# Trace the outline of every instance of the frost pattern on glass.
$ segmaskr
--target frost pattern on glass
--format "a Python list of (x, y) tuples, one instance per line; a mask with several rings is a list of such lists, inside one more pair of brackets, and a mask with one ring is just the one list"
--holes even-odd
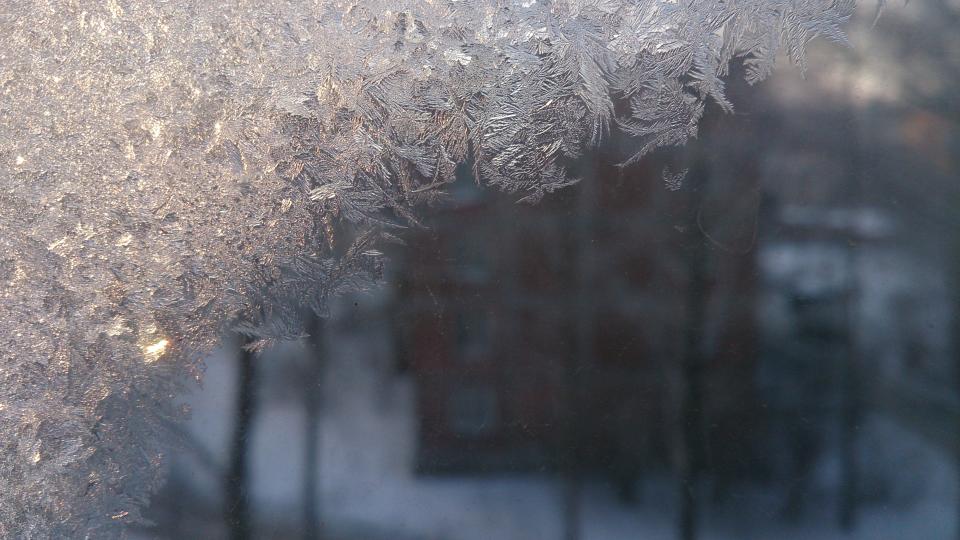
[(199, 360), (228, 328), (238, 328), (256, 338), (255, 347), (303, 334), (298, 305), (323, 312), (331, 295), (370, 286), (378, 277), (382, 257), (377, 247), (395, 226), (416, 223), (417, 207), (442, 197), (458, 162), (472, 163), (481, 182), (531, 202), (574, 181), (563, 165), (616, 128), (637, 138), (634, 160), (663, 145), (680, 145), (695, 134), (707, 100), (731, 109), (723, 91), (730, 60), (744, 57), (750, 83), (764, 79), (781, 51), (802, 67), (805, 45), (819, 34), (842, 42), (841, 24), (852, 14), (854, 0), (428, 0), (140, 1), (7, 0), (0, 10), (0, 442), (0, 538), (105, 537), (121, 535), (162, 479), (163, 440), (179, 414), (172, 402), (184, 373), (199, 373)]

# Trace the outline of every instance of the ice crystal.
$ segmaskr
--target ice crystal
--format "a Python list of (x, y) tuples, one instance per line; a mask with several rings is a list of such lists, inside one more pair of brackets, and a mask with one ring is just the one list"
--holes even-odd
[(664, 186), (670, 191), (679, 191), (682, 187), (685, 179), (689, 172), (689, 169), (683, 169), (675, 172), (668, 167), (664, 169), (663, 174)]
[(0, 538), (103, 537), (119, 535), (161, 480), (162, 437), (178, 414), (172, 401), (182, 377), (228, 328), (237, 328), (263, 343), (302, 335), (301, 306), (323, 312), (331, 295), (367, 286), (377, 278), (381, 257), (375, 246), (391, 228), (416, 223), (417, 207), (442, 195), (458, 163), (472, 162), (482, 183), (533, 201), (574, 181), (565, 165), (616, 128), (638, 138), (634, 160), (660, 146), (681, 144), (693, 135), (708, 99), (730, 109), (723, 85), (731, 59), (744, 59), (751, 83), (766, 77), (781, 51), (802, 66), (806, 44), (818, 34), (842, 41), (841, 25), (853, 10), (853, 0), (423, 0), (143, 1), (7, 0), (0, 10), (0, 336)]

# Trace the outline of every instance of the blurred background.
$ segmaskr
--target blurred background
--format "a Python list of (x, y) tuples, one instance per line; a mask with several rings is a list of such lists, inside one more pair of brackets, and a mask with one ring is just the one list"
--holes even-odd
[(340, 540), (909, 538), (960, 538), (960, 5), (959, 0), (928, 0), (891, 5), (875, 23), (875, 6), (865, 1), (850, 29), (851, 47), (820, 41), (813, 44), (806, 74), (785, 64), (770, 80), (753, 87), (731, 81), (735, 114), (708, 111), (698, 140), (625, 169), (616, 167), (632, 144), (615, 136), (577, 165), (582, 182), (533, 206), (477, 185), (465, 163), (446, 203), (429, 211), (425, 229), (404, 231), (404, 245), (391, 254), (386, 286), (369, 294), (341, 299), (309, 339), (252, 357), (231, 341), (207, 361), (206, 385), (181, 398), (194, 412), (172, 447), (170, 479), (146, 513), (156, 524), (135, 534), (145, 538), (304, 538)]

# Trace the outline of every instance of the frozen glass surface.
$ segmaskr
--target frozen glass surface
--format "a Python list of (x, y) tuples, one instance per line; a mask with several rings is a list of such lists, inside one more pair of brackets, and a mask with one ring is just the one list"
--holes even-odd
[(486, 538), (830, 537), (834, 536), (944, 538), (954, 535), (960, 401), (957, 397), (958, 136), (960, 4), (947, 0), (892, 5), (848, 0), (722, 0), (140, 1), (7, 0), (0, 10), (0, 538), (196, 537)]

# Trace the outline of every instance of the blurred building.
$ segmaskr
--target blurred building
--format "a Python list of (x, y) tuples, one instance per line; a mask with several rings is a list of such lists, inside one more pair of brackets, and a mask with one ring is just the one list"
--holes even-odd
[[(515, 197), (477, 188), (469, 173), (462, 171), (449, 202), (437, 208), (423, 229), (411, 234), (397, 264), (396, 317), (401, 365), (411, 369), (417, 386), (419, 429), (419, 471), (450, 472), (543, 469), (561, 465), (574, 445), (577, 466), (607, 472), (628, 486), (643, 470), (670, 468), (678, 461), (680, 399), (687, 382), (681, 368), (689, 337), (687, 322), (695, 309), (704, 311), (702, 425), (705, 458), (713, 468), (731, 470), (750, 462), (751, 424), (757, 417), (757, 401), (753, 396), (755, 334), (752, 310), (754, 255), (692, 249), (704, 237), (693, 234), (691, 190), (671, 191), (663, 187), (663, 163), (621, 171), (608, 156), (585, 165), (584, 182), (531, 206), (516, 204)], [(695, 264), (708, 266), (710, 277), (700, 291), (691, 288), (691, 266)]]
[(870, 416), (879, 413), (945, 448), (952, 448), (958, 409), (955, 393), (956, 365), (952, 342), (955, 295), (951, 290), (952, 248), (944, 233), (956, 227), (956, 210), (926, 211), (951, 201), (955, 182), (940, 159), (904, 159), (917, 153), (910, 146), (914, 131), (927, 129), (916, 111), (905, 112), (887, 104), (864, 101), (852, 106), (843, 95), (812, 101), (788, 101), (781, 92), (750, 105), (749, 120), (732, 120), (746, 125), (740, 145), (763, 150), (758, 161), (764, 198), (758, 246), (758, 317), (761, 340), (757, 387), (768, 412), (767, 453), (773, 473), (788, 490), (785, 510), (799, 511), (800, 499), (821, 489), (854, 499), (879, 500), (887, 490), (877, 485), (894, 482), (892, 472), (877, 464), (879, 451), (858, 438)]

